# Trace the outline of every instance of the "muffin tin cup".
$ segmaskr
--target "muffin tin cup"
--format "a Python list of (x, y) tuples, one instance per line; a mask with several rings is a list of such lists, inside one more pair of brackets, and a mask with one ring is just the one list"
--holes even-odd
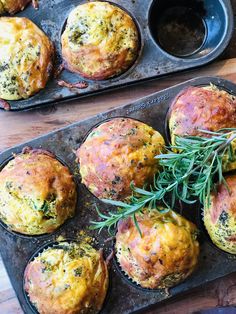
[[(136, 58), (133, 62), (126, 70), (121, 72), (120, 74), (113, 76), (110, 78), (100, 80), (96, 79), (95, 80), (86, 78), (83, 78), (83, 76), (77, 73), (71, 71), (67, 69), (66, 62), (64, 62), (65, 64), (65, 69), (61, 70), (64, 71), (64, 70), (69, 72), (73, 75), (81, 76), (81, 79), (85, 80), (86, 82), (95, 83), (105, 83), (109, 80), (110, 83), (115, 82), (126, 78), (135, 68), (139, 62), (141, 58), (144, 46), (144, 42), (143, 37), (141, 34), (141, 27), (137, 19), (133, 16), (131, 12), (130, 12), (123, 6), (118, 3), (116, 3), (109, 1), (104, 1), (116, 6), (128, 14), (132, 19), (137, 29), (139, 42), (138, 45), (138, 52)], [(67, 16), (62, 26), (60, 33), (60, 37), (61, 37), (66, 27), (68, 18)], [(63, 63), (62, 55), (62, 51), (61, 44), (60, 45), (60, 50), (61, 62)], [(78, 5), (82, 5), (88, 2), (84, 0)]]
[[(166, 141), (167, 145), (171, 145), (171, 139), (169, 127), (169, 121), (172, 108), (173, 104), (175, 103), (177, 99), (189, 86), (188, 86), (182, 90), (175, 96), (170, 105), (165, 118), (165, 131)], [(236, 91), (232, 89), (227, 86), (223, 86), (217, 82), (214, 85), (220, 90), (226, 91), (228, 93), (236, 97)], [(196, 81), (196, 84), (192, 84), (191, 86), (198, 87), (205, 87), (210, 84), (198, 84)]]
[[(127, 117), (142, 121), (161, 133), (167, 141), (165, 122), (168, 110), (174, 99), (180, 91), (189, 86), (205, 86), (211, 83), (236, 95), (236, 85), (228, 81), (214, 77), (203, 77), (194, 79), (143, 98), (128, 105), (100, 114), (89, 119), (71, 125), (8, 150), (0, 154), (0, 166), (4, 164), (14, 153), (19, 154), (25, 146), (40, 148), (54, 152), (69, 168), (72, 172), (78, 185), (78, 200), (76, 215), (54, 234), (47, 235), (46, 239), (35, 237), (25, 238), (18, 236), (13, 236), (0, 225), (0, 249), (2, 258), (23, 310), (28, 314), (33, 313), (27, 302), (22, 289), (22, 281), (26, 265), (34, 252), (46, 245), (59, 240), (58, 235), (64, 239), (76, 238), (83, 231), (96, 240), (98, 247), (104, 248), (106, 257), (113, 248), (114, 243), (105, 241), (109, 236), (105, 230), (100, 232), (88, 229), (90, 222), (99, 220), (95, 207), (96, 206), (105, 213), (109, 210), (114, 210), (114, 207), (101, 202), (86, 189), (80, 182), (79, 171), (74, 152), (80, 145), (90, 130), (108, 119), (119, 117)], [(147, 307), (167, 300), (173, 297), (181, 296), (192, 289), (201, 286), (206, 283), (231, 273), (235, 272), (235, 257), (222, 251), (219, 253), (218, 249), (202, 236), (200, 240), (201, 247), (199, 265), (195, 272), (183, 282), (170, 289), (169, 296), (161, 290), (142, 289), (124, 278), (124, 274), (116, 264), (115, 260), (111, 267), (110, 272), (112, 284), (109, 290), (109, 299), (104, 306), (101, 313), (125, 314), (134, 311), (138, 311)], [(191, 206), (184, 204), (182, 215), (192, 221), (201, 229), (199, 222), (199, 209), (197, 205)]]
[[(52, 236), (56, 236), (60, 233), (60, 229), (64, 226), (65, 228), (69, 221), (73, 219), (73, 217), (66, 219), (63, 224), (58, 227), (57, 229), (50, 233), (39, 234), (33, 235), (29, 235), (18, 232), (13, 230), (6, 224), (0, 219), (0, 224), (7, 232), (13, 236), (18, 237), (25, 239), (29, 239), (28, 240), (33, 238), (38, 239), (45, 240), (51, 237)], [(12, 155), (9, 157), (1, 163), (0, 167), (0, 171), (12, 160), (14, 159), (14, 156)], [(53, 154), (54, 156), (61, 164), (69, 169), (70, 173), (72, 173), (68, 165), (60, 158)], [(73, 176), (73, 180), (76, 186), (77, 192), (77, 204), (78, 202), (78, 182)], [(25, 147), (23, 147), (21, 152), (17, 154), (21, 154)], [(36, 149), (37, 149), (37, 147), (33, 148)], [(77, 209), (77, 205), (76, 203), (76, 207)], [(50, 151), (47, 152), (51, 153)]]
[[(133, 65), (125, 72), (114, 78), (99, 81), (87, 80), (77, 74), (64, 70), (59, 78), (69, 82), (88, 81), (88, 87), (84, 89), (70, 89), (60, 87), (57, 83), (57, 79), (51, 77), (45, 89), (28, 99), (16, 101), (8, 101), (12, 110), (22, 110), (60, 102), (72, 99), (78, 99), (87, 96), (119, 88), (165, 75), (201, 66), (212, 61), (222, 53), (228, 44), (232, 35), (233, 29), (233, 14), (230, 0), (172, 0), (168, 1), (162, 0), (151, 0), (147, 1), (139, 0), (134, 1), (122, 0), (114, 0), (109, 2), (120, 7), (122, 7), (133, 19), (136, 24), (140, 34), (140, 48), (139, 55)], [(50, 3), (46, 2), (40, 3), (40, 7), (37, 12), (30, 6), (15, 16), (27, 17), (37, 24), (49, 37), (55, 44), (57, 55), (57, 61), (56, 68), (62, 62), (60, 36), (65, 22), (70, 12), (78, 5), (84, 3), (84, 1), (71, 0), (51, 0)], [(172, 46), (176, 49), (174, 44), (163, 42), (167, 39), (175, 38), (185, 33), (187, 40), (183, 38), (182, 42), (189, 43), (188, 37), (195, 38), (197, 48), (186, 52), (169, 50)], [(178, 35), (173, 36), (177, 28), (167, 21), (174, 20), (180, 30)], [(203, 36), (202, 41), (199, 41), (198, 29), (202, 29)], [(181, 16), (182, 9), (187, 13), (184, 15), (185, 19)], [(169, 36), (159, 36), (164, 34), (164, 32), (169, 31)]]
[(202, 237), (204, 237), (203, 241), (207, 241), (213, 248), (217, 250), (219, 254), (223, 254), (229, 258), (234, 258), (236, 261), (236, 255), (234, 254), (232, 254), (223, 250), (222, 250), (214, 244), (210, 237), (204, 224), (203, 215), (204, 215), (204, 211), (203, 207), (199, 205), (198, 212), (198, 224), (197, 222), (200, 232), (201, 230)]
[[(45, 250), (49, 248), (56, 248), (61, 244), (66, 242), (69, 243), (80, 243), (80, 241), (78, 239), (74, 238), (69, 238), (69, 237), (61, 241), (53, 242), (49, 242), (45, 244), (36, 250), (29, 259), (25, 268), (26, 270), (26, 268), (28, 265), (30, 263), (37, 257)], [(25, 287), (25, 270), (24, 272), (22, 280), (22, 289), (24, 297), (31, 311), (31, 313), (38, 314), (39, 314), (38, 310), (36, 308), (32, 303), (24, 287)], [(111, 281), (111, 277), (109, 273), (109, 280), (108, 287), (106, 295), (104, 302), (104, 305), (108, 302), (110, 293)], [(100, 310), (99, 314), (101, 312)]]
[[(101, 121), (96, 124), (97, 125), (92, 126), (88, 132), (87, 132), (82, 140), (82, 141), (77, 149), (79, 149), (81, 146), (86, 140), (92, 131), (104, 123), (108, 122), (109, 121), (115, 119), (113, 118), (108, 118)], [(87, 186), (83, 183), (84, 188), (94, 197), (98, 200), (98, 201), (103, 202), (102, 199), (101, 199), (91, 192)], [(116, 118), (123, 118), (125, 119), (129, 117), (123, 115), (115, 117)], [(144, 122), (139, 119), (132, 119), (137, 121), (142, 123)], [(80, 169), (80, 165), (78, 161), (78, 166)], [(128, 195), (127, 199), (129, 197)], [(125, 201), (125, 200), (126, 199), (122, 200)], [(133, 118), (129, 118), (131, 119)]]

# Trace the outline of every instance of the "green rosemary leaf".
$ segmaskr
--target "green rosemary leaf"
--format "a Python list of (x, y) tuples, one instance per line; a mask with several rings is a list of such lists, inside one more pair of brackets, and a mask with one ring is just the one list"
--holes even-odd
[(111, 205), (123, 208), (127, 208), (125, 207), (130, 206), (128, 204), (120, 201), (117, 201), (109, 199), (102, 199), (103, 202)]
[[(198, 200), (202, 203), (210, 203), (210, 193), (215, 190), (218, 183), (224, 183), (227, 187), (223, 174), (223, 162), (229, 162), (235, 160), (235, 154), (231, 144), (233, 140), (236, 140), (236, 128), (230, 129), (222, 129), (217, 132), (213, 132), (205, 130), (200, 130), (207, 137), (194, 136), (176, 137), (174, 146), (166, 147), (166, 154), (155, 156), (162, 170), (154, 176), (154, 181), (152, 185), (148, 190), (146, 186), (143, 189), (135, 187), (131, 182), (131, 188), (135, 193), (129, 198), (128, 203), (110, 200), (103, 200), (108, 204), (119, 207), (116, 211), (111, 211), (106, 215), (97, 210), (98, 214), (103, 220), (98, 222), (92, 222), (92, 228), (100, 230), (106, 226), (110, 232), (116, 226), (119, 220), (129, 217), (133, 218), (135, 225), (137, 225), (136, 214), (140, 212), (145, 208), (162, 212), (174, 207), (177, 199), (187, 204), (193, 204)], [(163, 210), (163, 204), (166, 209)]]
[(133, 214), (133, 220), (136, 227), (140, 235), (140, 237), (142, 237), (142, 233), (136, 218), (136, 216), (137, 215)]

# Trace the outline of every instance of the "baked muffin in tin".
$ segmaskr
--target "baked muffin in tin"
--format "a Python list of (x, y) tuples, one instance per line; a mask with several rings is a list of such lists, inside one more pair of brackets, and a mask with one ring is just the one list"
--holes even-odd
[(45, 33), (38, 28), (33, 22), (26, 18), (20, 17), (0, 17), (0, 98), (6, 100), (16, 100), (28, 98), (44, 88), (49, 78), (52, 71), (53, 65), (54, 48), (52, 43)]
[(62, 225), (66, 220), (74, 215), (77, 198), (76, 187), (68, 168), (61, 164), (53, 155), (46, 151), (40, 150), (30, 150), (16, 156), (0, 171), (0, 219), (7, 225), (10, 230), (18, 232), (22, 234), (31, 235), (38, 235), (52, 232)]
[(146, 183), (152, 183), (154, 175), (158, 170), (158, 162), (154, 157), (160, 153), (164, 148), (164, 140), (160, 133), (156, 131), (151, 127), (146, 124), (136, 120), (128, 118), (114, 118), (99, 125), (92, 130), (84, 142), (77, 151), (77, 155), (79, 164), (82, 181), (91, 192), (99, 198), (124, 199), (132, 194), (130, 186), (132, 181), (136, 187), (142, 187)]
[(136, 60), (138, 53), (140, 44), (139, 33), (135, 23), (129, 14), (117, 6), (107, 2), (97, 1), (79, 5), (69, 14), (64, 31), (61, 38), (62, 52), (65, 67), (69, 70), (77, 73), (86, 78), (94, 80), (104, 80), (119, 75), (128, 69)]
[[(216, 131), (226, 128), (236, 128), (236, 97), (223, 90), (219, 90), (216, 86), (210, 85), (203, 87), (196, 86), (189, 87), (180, 92), (178, 96), (174, 100), (170, 108), (170, 111), (168, 116), (169, 120), (169, 127), (172, 145), (174, 145), (176, 136), (203, 136), (205, 137), (210, 136), (205, 133), (201, 132), (201, 130)], [(234, 152), (235, 152), (233, 160), (229, 160), (228, 155), (224, 157), (223, 164), (224, 171), (228, 171), (236, 168), (236, 141), (232, 141), (232, 146)]]
[(211, 193), (210, 202), (205, 204), (204, 209), (204, 223), (207, 230), (211, 239), (216, 246), (225, 251), (232, 254), (236, 254), (236, 174), (232, 174), (225, 177), (226, 181), (227, 187), (223, 184), (219, 185), (217, 191)]
[(199, 251), (199, 244), (197, 240), (197, 229), (195, 225), (173, 211), (170, 211), (164, 214), (154, 210), (149, 211), (145, 208), (144, 212), (136, 215), (137, 220), (142, 236), (131, 218), (121, 221), (118, 225), (118, 230), (116, 236), (115, 250), (117, 260), (123, 272), (134, 282), (142, 287), (151, 289), (168, 288), (176, 285), (186, 279), (195, 269), (198, 261)]
[(62, 242), (57, 245), (47, 248), (30, 262), (25, 269), (24, 280), (24, 288), (31, 302), (37, 309), (40, 314), (94, 314), (99, 312), (102, 307), (108, 288), (108, 271), (107, 266), (100, 251), (96, 251), (90, 244), (84, 243), (80, 244), (75, 242)]
[(0, 0), (0, 15), (1, 15), (5, 13), (14, 14), (18, 12), (18, 11), (22, 11), (27, 5), (27, 4), (31, 2), (33, 0)]

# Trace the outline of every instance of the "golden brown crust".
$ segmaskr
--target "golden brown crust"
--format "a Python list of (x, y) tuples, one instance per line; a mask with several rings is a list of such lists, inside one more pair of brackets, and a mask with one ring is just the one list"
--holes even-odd
[[(169, 128), (171, 137), (171, 141), (174, 146), (176, 137), (177, 136), (200, 136), (209, 137), (210, 135), (202, 132), (199, 130), (218, 131), (224, 128), (236, 128), (236, 98), (225, 91), (219, 89), (212, 85), (204, 87), (190, 87), (182, 91), (175, 99), (170, 107), (169, 118)], [(235, 158), (229, 158), (228, 154), (225, 155), (223, 159), (223, 168), (224, 172), (236, 169), (236, 142), (235, 140), (231, 143)]]
[(40, 314), (97, 314), (102, 307), (108, 288), (108, 273), (107, 266), (101, 254), (88, 244), (67, 243), (63, 242), (58, 246), (44, 250), (40, 255), (27, 265), (24, 276), (25, 282), (24, 288), (28, 294), (31, 301), (36, 307)]
[(169, 117), (169, 126), (173, 145), (175, 136), (179, 136), (194, 135), (192, 136), (203, 135), (198, 129), (213, 131), (218, 131), (219, 129), (236, 127), (236, 98), (225, 91), (220, 90), (215, 87), (207, 86), (209, 87), (190, 87), (182, 91), (175, 99), (171, 106)]
[(5, 166), (0, 173), (0, 218), (11, 230), (30, 235), (49, 233), (55, 230), (67, 219), (73, 216), (75, 210), (76, 200), (76, 187), (68, 168), (64, 166), (48, 152), (41, 150), (27, 151), (23, 154), (18, 155)]
[(142, 287), (151, 289), (172, 287), (185, 279), (193, 272), (197, 264), (199, 253), (199, 244), (196, 238), (197, 230), (195, 225), (173, 211), (170, 211), (165, 214), (161, 214), (154, 210), (149, 213), (146, 209), (143, 214), (137, 214), (137, 221), (143, 237), (141, 237), (137, 228), (131, 218), (120, 222), (116, 236), (116, 255), (119, 263), (123, 271), (135, 282), (141, 285)]
[(70, 14), (68, 18), (66, 28), (61, 38), (62, 48), (62, 53), (66, 66), (70, 71), (80, 73), (83, 77), (97, 80), (106, 79), (120, 74), (125, 71), (133, 64), (137, 57), (139, 46), (139, 36), (137, 28), (131, 17), (124, 11), (118, 7), (107, 2), (96, 1), (77, 6)]
[(0, 98), (7, 100), (15, 100), (23, 98), (27, 98), (44, 88), (51, 74), (53, 66), (54, 49), (53, 45), (47, 36), (31, 21), (26, 18), (16, 17), (0, 17), (0, 83)]
[(236, 254), (236, 175), (230, 175), (225, 178), (229, 189), (223, 184), (218, 187), (217, 193), (212, 193), (209, 206), (205, 203), (204, 214), (204, 222), (207, 230), (212, 240), (219, 248), (232, 254)]
[(14, 14), (18, 12), (18, 11), (22, 11), (26, 6), (26, 5), (32, 1), (33, 0), (0, 0), (0, 14), (7, 13)]
[(133, 181), (136, 187), (141, 187), (148, 182), (152, 182), (154, 174), (158, 171), (158, 161), (153, 158), (163, 150), (164, 146), (164, 140), (160, 133), (149, 126), (139, 121), (128, 118), (115, 118), (94, 128), (85, 141), (77, 151), (77, 155), (80, 166), (80, 172), (82, 181), (93, 194), (100, 198), (124, 199), (131, 194), (130, 183)]

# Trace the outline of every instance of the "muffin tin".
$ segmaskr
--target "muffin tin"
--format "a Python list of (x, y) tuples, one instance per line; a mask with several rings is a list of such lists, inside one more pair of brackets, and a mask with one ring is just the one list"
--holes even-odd
[[(115, 0), (110, 2), (116, 4), (132, 16), (138, 27), (140, 34), (140, 52), (135, 64), (127, 71), (119, 76), (111, 79), (100, 81), (84, 80), (88, 82), (88, 87), (84, 89), (70, 89), (58, 86), (56, 78), (51, 78), (45, 89), (26, 100), (8, 101), (12, 110), (20, 110), (72, 99), (78, 99), (87, 96), (154, 78), (203, 65), (213, 60), (223, 52), (230, 40), (233, 30), (233, 14), (230, 0), (151, 0), (147, 1), (137, 0), (132, 1), (124, 0)], [(40, 1), (40, 7), (37, 12), (30, 6), (16, 15), (30, 18), (34, 22), (54, 41), (57, 52), (56, 68), (61, 62), (61, 54), (60, 35), (64, 28), (68, 15), (74, 7), (85, 2), (78, 0), (51, 0), (49, 1)], [(85, 81), (77, 74), (64, 70), (59, 78), (69, 82)]]
[[(69, 167), (74, 176), (78, 186), (78, 202), (75, 217), (69, 220), (54, 233), (42, 236), (24, 236), (8, 231), (4, 226), (0, 225), (0, 252), (14, 288), (24, 311), (28, 314), (34, 313), (33, 308), (30, 306), (23, 290), (23, 276), (25, 268), (32, 255), (46, 245), (51, 245), (58, 241), (58, 235), (66, 239), (76, 239), (80, 232), (88, 228), (90, 220), (98, 220), (98, 216), (94, 205), (105, 211), (111, 208), (92, 195), (80, 182), (78, 165), (75, 160), (74, 150), (78, 148), (91, 128), (107, 119), (123, 116), (140, 120), (148, 124), (161, 133), (167, 142), (167, 134), (165, 124), (168, 109), (175, 96), (184, 88), (188, 86), (203, 86), (212, 83), (236, 96), (236, 85), (228, 81), (214, 77), (205, 77), (194, 79), (154, 94), (122, 107), (100, 114), (89, 119), (71, 125), (67, 127), (7, 150), (0, 155), (0, 164), (2, 168), (13, 153), (20, 153), (25, 146), (31, 146), (35, 148), (42, 148), (53, 152), (57, 158)], [(203, 228), (199, 219), (199, 205), (192, 206), (184, 205), (182, 214), (190, 220), (196, 223), (201, 232), (200, 240), (201, 246), (199, 266), (192, 276), (177, 286), (169, 290), (169, 294), (162, 290), (143, 289), (128, 280), (115, 261), (111, 264), (110, 275), (111, 281), (107, 299), (101, 313), (124, 314), (139, 311), (147, 307), (167, 300), (173, 297), (182, 295), (186, 292), (213, 280), (226, 275), (235, 271), (236, 256), (221, 251), (212, 245)], [(113, 241), (104, 241), (110, 236), (104, 229), (100, 234), (95, 230), (87, 230), (86, 233), (95, 238), (97, 247), (104, 247), (105, 256), (109, 255), (113, 246)]]

